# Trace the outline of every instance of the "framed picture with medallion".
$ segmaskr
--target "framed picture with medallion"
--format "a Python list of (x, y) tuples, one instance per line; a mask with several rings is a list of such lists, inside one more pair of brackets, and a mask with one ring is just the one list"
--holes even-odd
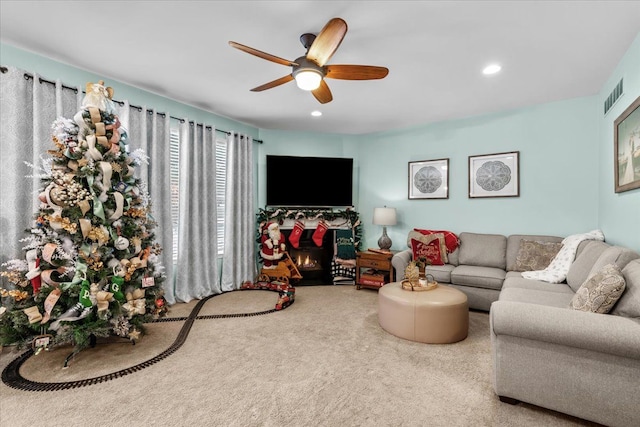
[(448, 199), (449, 158), (444, 159), (416, 161), (408, 163), (409, 174), (408, 181), (408, 199)]
[(469, 198), (512, 197), (519, 197), (519, 151), (499, 153), (492, 154), (469, 156)]

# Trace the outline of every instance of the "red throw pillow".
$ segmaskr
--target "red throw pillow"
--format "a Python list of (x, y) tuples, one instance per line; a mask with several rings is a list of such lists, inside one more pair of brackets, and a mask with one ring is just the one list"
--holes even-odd
[(414, 230), (424, 235), (429, 235), (437, 233), (442, 233), (445, 239), (445, 243), (447, 247), (447, 252), (451, 253), (455, 251), (459, 245), (459, 240), (456, 234), (452, 232), (448, 231), (443, 231), (420, 229), (414, 228)]
[(430, 265), (445, 265), (442, 259), (442, 255), (440, 247), (440, 242), (437, 238), (428, 243), (424, 243), (420, 241), (415, 239), (411, 239), (411, 243), (413, 255), (413, 259), (416, 260), (421, 257), (425, 258), (429, 261)]

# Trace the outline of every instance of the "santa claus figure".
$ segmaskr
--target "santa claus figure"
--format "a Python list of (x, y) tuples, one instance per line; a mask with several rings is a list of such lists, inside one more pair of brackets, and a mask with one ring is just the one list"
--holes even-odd
[(279, 261), (283, 256), (286, 248), (284, 241), (284, 237), (281, 233), (278, 224), (274, 222), (268, 222), (265, 226), (263, 230), (260, 254), (263, 260), (263, 265), (265, 269), (275, 269)]

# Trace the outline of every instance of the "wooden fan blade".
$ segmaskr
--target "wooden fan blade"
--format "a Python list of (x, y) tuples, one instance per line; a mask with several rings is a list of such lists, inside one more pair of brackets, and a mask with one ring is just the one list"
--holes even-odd
[(324, 104), (332, 101), (333, 98), (330, 90), (323, 78), (318, 88), (312, 91), (312, 93), (317, 100), (321, 103)]
[(389, 71), (386, 67), (358, 65), (329, 65), (325, 67), (326, 71), (326, 77), (335, 79), (352, 80), (361, 80), (380, 79), (386, 77)]
[(273, 88), (291, 81), (295, 78), (290, 74), (270, 82), (254, 88), (250, 91), (257, 92), (258, 92)]
[(263, 59), (283, 65), (288, 66), (297, 66), (298, 64), (294, 62), (275, 56), (247, 46), (231, 41), (229, 41), (229, 45), (235, 48), (250, 54), (254, 55)]
[(345, 21), (340, 18), (332, 18), (325, 26), (318, 35), (310, 47), (306, 56), (308, 60), (312, 61), (322, 67), (328, 62), (341, 43), (347, 31), (347, 25)]

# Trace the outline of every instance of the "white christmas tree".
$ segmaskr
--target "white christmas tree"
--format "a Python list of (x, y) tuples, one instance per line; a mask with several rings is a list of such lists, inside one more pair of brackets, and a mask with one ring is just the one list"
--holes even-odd
[(87, 347), (96, 337), (117, 336), (137, 340), (144, 331), (143, 324), (155, 317), (164, 315), (167, 309), (161, 286), (164, 276), (159, 257), (162, 248), (155, 243), (153, 231), (155, 224), (150, 215), (150, 201), (138, 178), (134, 177), (134, 167), (148, 160), (140, 149), (129, 154), (127, 136), (116, 114), (112, 99), (113, 90), (101, 81), (96, 84), (88, 82), (81, 110), (71, 119), (59, 118), (52, 124), (52, 138), (55, 148), (39, 170), (43, 188), (38, 198), (41, 202), (33, 227), (24, 240), (25, 259), (12, 259), (3, 264), (0, 318), (0, 344), (43, 347), (61, 344), (72, 344), (79, 348)]

